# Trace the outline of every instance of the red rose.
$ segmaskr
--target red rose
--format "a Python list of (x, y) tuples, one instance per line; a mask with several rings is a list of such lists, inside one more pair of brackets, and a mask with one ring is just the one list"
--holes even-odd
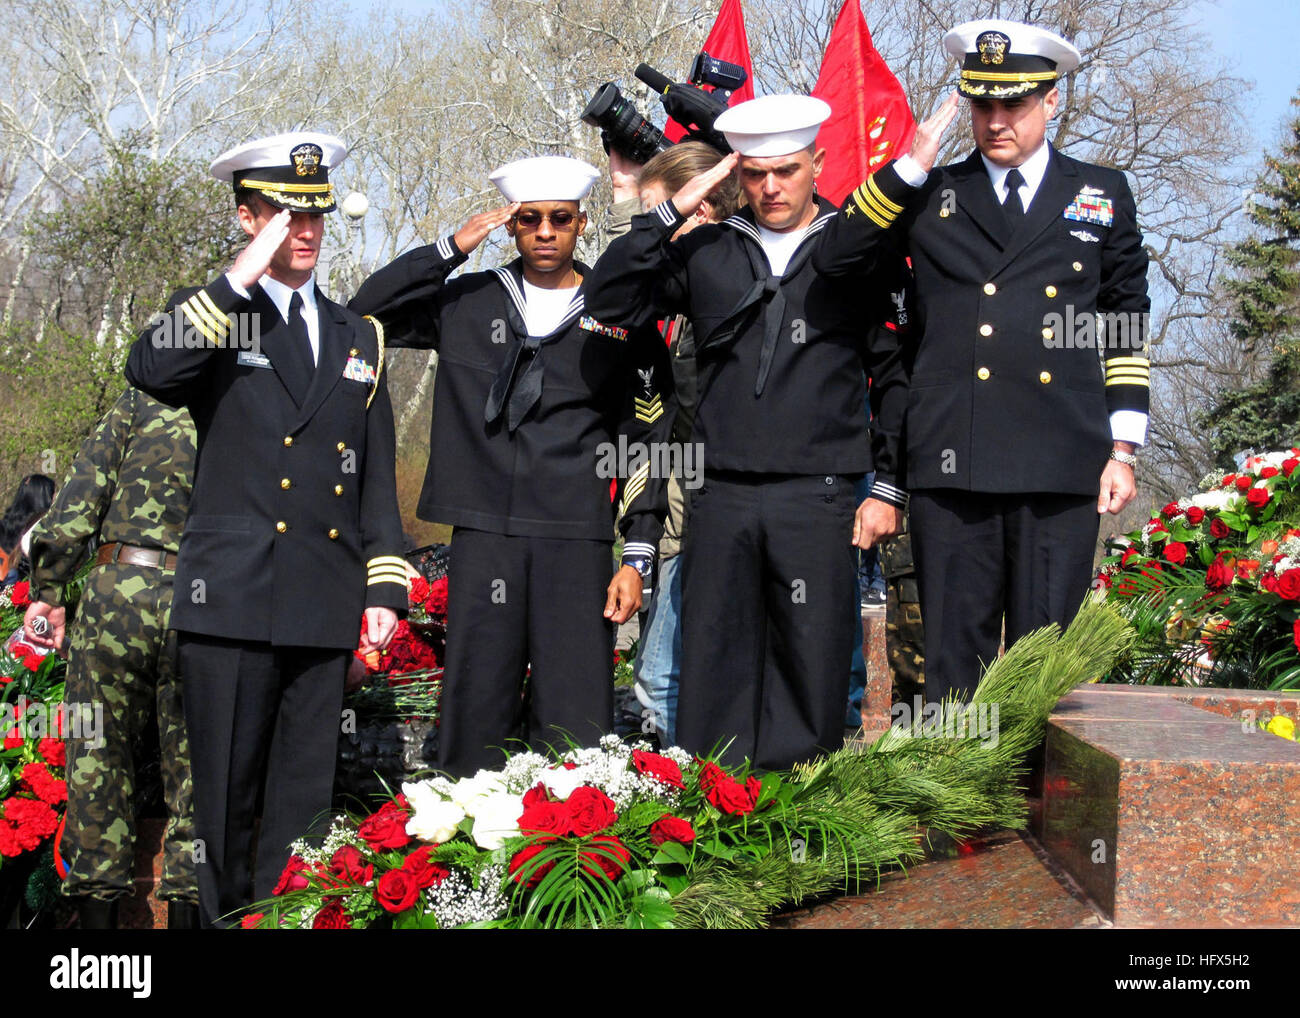
[(44, 738), (38, 742), (38, 752), (48, 765), (54, 767), (64, 767), (66, 763), (66, 745), (62, 740), (53, 738)]
[(559, 765), (559, 769), (570, 770), (577, 769), (577, 763), (570, 761), (564, 761)]
[(761, 781), (752, 774), (745, 779), (744, 786), (747, 793), (756, 805), (761, 791)]
[(401, 868), (412, 876), (420, 890), (440, 885), (450, 874), (450, 870), (439, 864), (431, 862), (429, 858), (436, 846), (425, 845), (408, 855)]
[(701, 789), (706, 792), (712, 789), (717, 782), (728, 777), (725, 772), (716, 763), (706, 762), (700, 770), (698, 781)]
[(1267, 479), (1274, 476), (1277, 476), (1279, 472), (1278, 468), (1271, 466), (1266, 466), (1260, 470), (1259, 475), (1260, 479)]
[(340, 897), (335, 896), (330, 898), (327, 902), (317, 913), (312, 922), (312, 929), (351, 929), (352, 925)]
[(257, 913), (246, 915), (241, 918), (241, 929), (252, 929), (257, 928), (258, 924), (265, 914), (263, 913)]
[(1294, 458), (1288, 458), (1282, 462), (1282, 473), (1289, 478), (1300, 464), (1300, 459)]
[(378, 850), (402, 848), (413, 839), (406, 832), (408, 816), (395, 802), (388, 802), (361, 824), (357, 834), (374, 849)]
[(1210, 533), (1213, 538), (1222, 539), (1230, 535), (1231, 529), (1224, 521), (1217, 517), (1211, 521), (1210, 528)]
[(1300, 600), (1300, 568), (1293, 568), (1287, 570), (1277, 577), (1274, 590), (1277, 595), (1287, 600)]
[(566, 803), (539, 799), (526, 807), (518, 819), (518, 826), (524, 833), (544, 833), (562, 836), (569, 832), (570, 820), (570, 812)]
[(388, 912), (399, 913), (411, 908), (419, 898), (420, 888), (413, 874), (403, 869), (394, 869), (382, 874), (376, 882), (374, 890), (375, 899)]
[(586, 785), (576, 788), (565, 803), (569, 818), (568, 830), (572, 835), (584, 837), (605, 829), (617, 820), (614, 803), (607, 795), (598, 789)]
[(1220, 483), (1220, 487), (1228, 487), (1234, 484), (1237, 478), (1235, 474), (1229, 474), (1224, 477)]
[(1186, 518), (1189, 523), (1194, 526), (1199, 525), (1203, 520), (1206, 512), (1201, 507), (1192, 505), (1188, 507), (1186, 511)]
[(529, 807), (539, 802), (549, 802), (553, 801), (550, 791), (543, 782), (539, 782), (525, 793), (522, 798), (522, 803), (525, 808)]
[(1247, 501), (1249, 505), (1255, 508), (1261, 508), (1268, 503), (1270, 496), (1268, 489), (1263, 487), (1252, 487), (1246, 494)]
[(680, 768), (676, 763), (669, 758), (661, 755), (634, 749), (632, 756), (634, 766), (641, 774), (648, 774), (660, 782), (675, 788), (681, 789), (685, 788)]
[(1247, 475), (1242, 475), (1237, 477), (1234, 483), (1238, 490), (1244, 492), (1250, 489), (1254, 483), (1252, 478)]
[(1169, 533), (1168, 529), (1158, 517), (1150, 519), (1148, 526), (1151, 534), (1162, 533)]
[(348, 844), (342, 846), (332, 855), (329, 866), (329, 871), (345, 883), (365, 885), (373, 878), (373, 865), (367, 863), (364, 856), (355, 846)]
[(1161, 511), (1161, 514), (1168, 519), (1172, 519), (1182, 514), (1183, 510), (1179, 506), (1176, 501), (1167, 504)]
[(744, 815), (752, 812), (754, 805), (753, 799), (745, 787), (733, 779), (724, 775), (715, 782), (707, 793), (707, 800), (725, 814)]
[(302, 875), (308, 868), (307, 863), (300, 857), (295, 855), (290, 858), (273, 891), (273, 896), (277, 896), (294, 891), (306, 889), (310, 884), (306, 877)]
[[(519, 850), (512, 858), (508, 866), (508, 872), (515, 883), (521, 883), (523, 878), (523, 871), (527, 863), (541, 852), (556, 839), (549, 837), (542, 837)], [(538, 867), (529, 876), (527, 886), (530, 889), (538, 884), (554, 866), (554, 862), (547, 862)]]
[[(581, 857), (585, 860), (583, 868), (588, 873), (596, 877), (602, 873), (611, 880), (618, 880), (631, 858), (630, 853), (618, 838), (611, 836), (599, 836), (592, 839), (592, 848), (598, 850), (589, 850), (581, 852)], [(595, 862), (595, 867), (588, 864)]]
[(1186, 561), (1187, 555), (1187, 546), (1181, 542), (1170, 542), (1165, 547), (1163, 551), (1163, 555), (1166, 560), (1175, 565), (1181, 565)]
[(30, 586), (29, 581), (24, 580), (14, 584), (10, 592), (11, 601), (14, 607), (26, 607), (31, 603), (30, 594)]
[(696, 835), (692, 826), (687, 820), (676, 817), (670, 814), (664, 814), (661, 818), (652, 824), (649, 830), (650, 837), (653, 844), (660, 845), (669, 841), (684, 844), (688, 844), (694, 841)]
[(1121, 568), (1127, 567), (1130, 561), (1139, 555), (1139, 554), (1136, 548), (1131, 546), (1125, 550), (1121, 558), (1120, 565)]
[(1234, 576), (1233, 568), (1224, 561), (1224, 557), (1221, 552), (1207, 568), (1206, 577), (1206, 585), (1208, 589), (1215, 591), (1222, 590), (1232, 583)]

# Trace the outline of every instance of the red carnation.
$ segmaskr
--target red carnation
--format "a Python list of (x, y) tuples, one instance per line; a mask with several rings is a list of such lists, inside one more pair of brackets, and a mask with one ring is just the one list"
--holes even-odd
[(1194, 526), (1198, 525), (1203, 521), (1205, 514), (1204, 509), (1198, 506), (1193, 505), (1188, 507), (1185, 514), (1188, 523)]
[(38, 742), (38, 752), (48, 765), (54, 767), (64, 767), (66, 763), (66, 745), (62, 740), (53, 738), (44, 738)]
[(1175, 565), (1181, 565), (1186, 561), (1187, 555), (1187, 545), (1181, 542), (1170, 542), (1165, 547), (1163, 551), (1163, 555), (1166, 560)]
[(1287, 570), (1277, 577), (1273, 592), (1284, 599), (1289, 600), (1300, 600), (1300, 568), (1293, 568)]
[(67, 800), (67, 788), (66, 781), (54, 778), (43, 763), (33, 762), (25, 765), (21, 772), (21, 779), (37, 798), (52, 806)]
[(11, 601), (14, 607), (26, 607), (31, 603), (30, 594), (30, 585), (29, 581), (24, 580), (15, 583), (11, 589), (10, 594)]
[(1206, 577), (1206, 585), (1208, 589), (1215, 591), (1222, 590), (1232, 583), (1234, 576), (1233, 568), (1224, 560), (1224, 556), (1221, 552), (1207, 568)]
[(1238, 490), (1244, 492), (1250, 489), (1254, 483), (1252, 478), (1247, 475), (1241, 475), (1236, 478), (1234, 484)]
[(30, 671), (35, 672), (39, 671), (46, 655), (34, 653), (26, 653), (22, 659), (22, 664)]
[[(508, 866), (508, 871), (515, 883), (521, 883), (523, 878), (523, 871), (527, 863), (541, 852), (556, 839), (549, 837), (542, 837), (520, 849), (512, 858)], [(527, 885), (529, 889), (537, 885), (554, 866), (554, 862), (548, 862), (539, 866), (529, 876)]]
[(425, 608), (432, 615), (441, 616), (446, 614), (447, 609), (448, 581), (445, 576), (429, 585), (429, 592), (425, 602)]
[(648, 831), (653, 844), (660, 845), (669, 841), (684, 844), (690, 844), (695, 839), (696, 834), (692, 826), (687, 820), (665, 813), (661, 818), (653, 823)]
[(1300, 459), (1296, 458), (1288, 458), (1283, 461), (1281, 469), (1283, 474), (1289, 478), (1300, 464)]
[(1300, 618), (1297, 618), (1293, 624), (1293, 641), (1295, 644), (1297, 651), (1300, 652)]
[(3, 741), (3, 749), (7, 750), (22, 747), (24, 740), (19, 729), (15, 727), (5, 737)]
[(252, 929), (257, 928), (259, 922), (264, 917), (265, 913), (256, 913), (247, 915), (241, 917), (241, 929)]
[(310, 886), (308, 879), (302, 874), (308, 870), (307, 862), (297, 855), (292, 855), (288, 861), (273, 891), (273, 896), (277, 896), (294, 891), (303, 890)]
[(436, 846), (425, 845), (415, 850), (403, 862), (402, 869), (411, 874), (420, 890), (440, 885), (450, 874), (450, 870), (444, 866), (430, 861), (430, 857)]
[(1236, 474), (1229, 474), (1224, 477), (1220, 483), (1220, 487), (1228, 487), (1234, 484), (1236, 480)]
[(599, 847), (601, 851), (588, 850), (581, 853), (583, 859), (595, 863), (598, 869), (584, 862), (584, 870), (594, 876), (602, 873), (611, 880), (618, 880), (631, 858), (630, 852), (617, 837), (609, 836), (597, 836), (591, 840), (593, 849)]
[(1121, 558), (1120, 565), (1121, 568), (1127, 567), (1130, 561), (1139, 555), (1138, 550), (1134, 547), (1131, 546), (1125, 550)]
[(1161, 514), (1168, 519), (1172, 519), (1182, 514), (1183, 510), (1179, 507), (1178, 503), (1175, 501), (1169, 503), (1161, 510)]
[(57, 828), (59, 820), (58, 815), (48, 803), (38, 800), (19, 797), (11, 797), (4, 802), (4, 820), (12, 824), (19, 844), (24, 851), (36, 848), (43, 839), (53, 834)]
[(409, 818), (406, 812), (395, 802), (388, 802), (361, 824), (357, 834), (374, 849), (378, 850), (402, 848), (413, 839), (406, 832), (406, 825)]
[(660, 782), (678, 789), (685, 789), (680, 767), (668, 757), (653, 753), (638, 750), (634, 750), (632, 754), (632, 760), (635, 767), (640, 773), (650, 775)]
[(1213, 538), (1220, 539), (1225, 538), (1231, 534), (1231, 528), (1221, 519), (1217, 517), (1211, 521), (1210, 528), (1210, 533)]
[(429, 594), (429, 585), (427, 580), (422, 576), (417, 576), (411, 580), (409, 594), (409, 604), (422, 607)]
[(388, 912), (399, 913), (411, 908), (419, 898), (420, 888), (413, 874), (403, 869), (396, 869), (383, 873), (375, 883), (374, 895), (379, 904)]
[(340, 897), (334, 896), (318, 911), (312, 922), (312, 929), (352, 929), (352, 924)]
[(605, 793), (593, 787), (584, 785), (575, 789), (566, 802), (569, 819), (569, 832), (575, 836), (584, 837), (605, 829), (617, 820), (614, 803)]

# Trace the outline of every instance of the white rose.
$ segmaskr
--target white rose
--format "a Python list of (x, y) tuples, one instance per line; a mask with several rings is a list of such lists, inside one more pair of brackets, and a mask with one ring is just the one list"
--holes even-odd
[(566, 800), (577, 787), (587, 783), (588, 778), (583, 769), (579, 768), (571, 769), (556, 768), (539, 776), (541, 780), (559, 800)]
[(406, 826), (406, 833), (423, 841), (440, 843), (449, 840), (455, 835), (457, 827), (467, 814), (462, 807), (445, 799), (429, 785), (404, 783), (402, 789), (414, 812)]
[(473, 778), (461, 778), (449, 790), (449, 798), (471, 815), (474, 815), (469, 805), (476, 799), (502, 791), (504, 786), (500, 773), (480, 769)]
[(475, 800), (469, 813), (474, 817), (473, 836), (477, 846), (490, 851), (499, 848), (506, 839), (519, 835), (518, 820), (523, 811), (522, 797), (506, 792), (498, 792)]

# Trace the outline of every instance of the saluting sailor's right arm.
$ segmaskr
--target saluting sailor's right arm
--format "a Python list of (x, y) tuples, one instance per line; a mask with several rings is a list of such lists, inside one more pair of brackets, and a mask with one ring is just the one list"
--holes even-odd
[(401, 348), (437, 349), (439, 343), (437, 301), (451, 273), (465, 262), (472, 251), (494, 230), (508, 222), (520, 206), (517, 202), (472, 216), (460, 230), (431, 244), (413, 249), (372, 274), (362, 285), (347, 306), (357, 314), (374, 316), (384, 325), (386, 346)]
[(903, 246), (895, 228), (905, 213), (907, 204), (924, 184), (936, 161), (942, 138), (958, 112), (958, 94), (953, 92), (935, 114), (917, 127), (909, 153), (884, 165), (852, 192), (845, 201), (840, 215), (832, 219), (821, 233), (812, 261), (818, 272), (833, 276), (872, 269), (891, 244), (899, 249)]

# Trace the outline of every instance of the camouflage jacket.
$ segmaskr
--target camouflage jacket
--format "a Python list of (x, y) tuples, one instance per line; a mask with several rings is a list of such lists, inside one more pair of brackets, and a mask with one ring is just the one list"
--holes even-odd
[(120, 543), (177, 552), (188, 510), (195, 466), (195, 429), (188, 410), (169, 408), (137, 389), (128, 387), (81, 447), (70, 472), (50, 508), (34, 530), (31, 543), (32, 598), (59, 605), (63, 585), (72, 579), (92, 549), (92, 543)]

